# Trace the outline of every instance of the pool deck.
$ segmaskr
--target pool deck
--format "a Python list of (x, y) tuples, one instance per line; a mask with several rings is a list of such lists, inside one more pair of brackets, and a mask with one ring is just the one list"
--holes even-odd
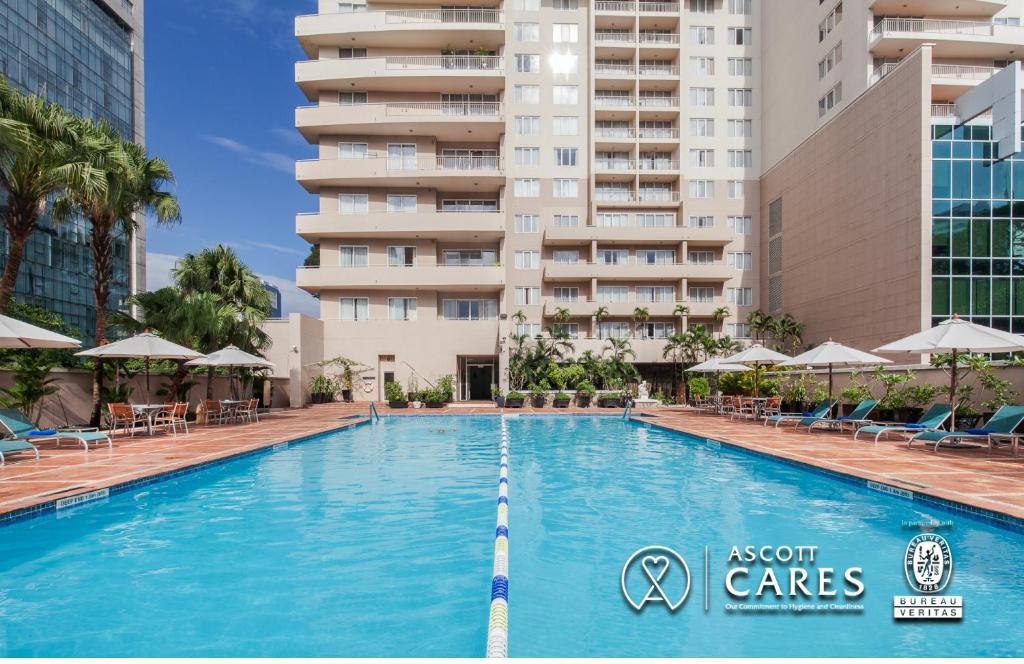
[[(942, 450), (937, 453), (923, 447), (909, 449), (898, 439), (883, 440), (877, 445), (830, 432), (796, 433), (791, 427), (777, 430), (746, 421), (703, 415), (682, 408), (657, 408), (641, 411), (657, 417), (638, 418), (660, 426), (853, 477), (870, 480), (1024, 520), (1024, 455), (1014, 458), (1004, 451), (992, 453), (982, 449)], [(345, 418), (355, 415), (367, 416), (367, 405), (328, 404), (299, 410), (280, 411), (261, 417), (261, 423), (191, 427), (190, 435), (115, 436), (113, 450), (101, 445), (87, 452), (67, 441), (59, 447), (47, 442), (40, 446), (41, 460), (36, 462), (31, 454), (12, 455), (0, 470), (0, 523), (18, 512), (72, 496), (164, 474), (269, 447), (279, 443), (351, 426), (363, 420)], [(487, 403), (455, 405), (440, 409), (418, 410), (392, 410), (382, 404), (377, 406), (382, 415), (428, 415), (495, 414), (501, 412)], [(506, 411), (510, 413), (616, 415), (622, 411), (607, 409), (528, 409)]]

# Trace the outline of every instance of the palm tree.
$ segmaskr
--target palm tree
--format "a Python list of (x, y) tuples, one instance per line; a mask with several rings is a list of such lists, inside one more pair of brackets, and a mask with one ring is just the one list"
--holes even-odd
[(562, 307), (558, 307), (553, 314), (553, 318), (556, 323), (563, 324), (568, 322), (571, 317), (571, 313), (569, 309)]
[(612, 337), (608, 339), (603, 351), (610, 354), (605, 363), (605, 372), (610, 381), (621, 384), (629, 380), (638, 378), (639, 374), (636, 367), (629, 361), (635, 359), (635, 354), (628, 339)]
[(632, 316), (635, 326), (642, 326), (642, 324), (648, 321), (650, 317), (650, 313), (648, 309), (643, 307), (636, 307), (633, 312), (633, 316)]
[(677, 304), (672, 314), (681, 318), (684, 318), (689, 315), (691, 309), (687, 306), (682, 304)]
[(774, 317), (759, 310), (755, 310), (748, 314), (747, 321), (750, 326), (751, 332), (754, 336), (755, 341), (763, 342), (767, 336), (771, 333), (775, 325), (775, 321)]
[(723, 324), (726, 318), (731, 317), (731, 312), (728, 307), (721, 306), (717, 308), (712, 312), (711, 317), (720, 334), (724, 333)]
[(8, 252), (0, 285), (0, 314), (4, 313), (9, 305), (23, 257), (26, 242), (46, 210), (49, 198), (68, 189), (96, 193), (104, 193), (107, 185), (103, 172), (93, 166), (86, 155), (93, 146), (88, 138), (80, 135), (80, 124), (58, 105), (47, 102), (40, 97), (21, 95), (0, 78), (0, 175), (0, 187), (7, 195), (3, 221), (9, 239)]
[[(677, 378), (679, 374), (679, 364), (683, 356), (687, 333), (676, 333), (669, 336), (663, 349), (663, 359), (671, 359), (673, 367), (672, 372), (672, 393), (674, 398), (678, 398)], [(685, 393), (686, 377), (683, 375), (684, 391)]]
[(789, 342), (791, 345), (790, 351), (794, 353), (802, 343), (802, 336), (804, 329), (804, 325), (791, 316), (787, 313), (777, 320), (776, 326), (779, 336), (779, 340), (784, 343)]
[(600, 323), (606, 319), (609, 314), (609, 310), (607, 306), (602, 305), (597, 308), (594, 313), (595, 322)]

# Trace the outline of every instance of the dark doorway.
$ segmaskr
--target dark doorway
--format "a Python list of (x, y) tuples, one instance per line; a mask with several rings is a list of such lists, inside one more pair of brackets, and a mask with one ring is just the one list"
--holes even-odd
[(493, 380), (493, 365), (473, 364), (467, 364), (467, 374), (468, 400), (487, 400), (491, 399), (491, 387)]

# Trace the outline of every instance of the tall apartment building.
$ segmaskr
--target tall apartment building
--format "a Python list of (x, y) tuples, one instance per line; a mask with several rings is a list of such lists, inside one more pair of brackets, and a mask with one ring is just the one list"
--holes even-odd
[[(39, 94), (84, 117), (107, 120), (124, 137), (144, 144), (143, 0), (0, 0), (0, 72), (13, 86), (26, 93)], [(89, 228), (86, 220), (76, 220), (57, 226), (44, 217), (37, 232), (30, 237), (16, 286), (15, 299), (58, 313), (88, 339), (95, 328), (95, 307), (92, 289), (92, 260), (88, 242)], [(130, 293), (145, 289), (145, 228), (143, 224), (135, 238), (118, 238), (115, 247), (115, 270), (111, 293), (111, 306), (117, 308)], [(6, 255), (6, 235), (0, 228), (0, 266)]]
[[(932, 206), (932, 139), (945, 141), (935, 154), (954, 162), (960, 149), (991, 166), (983, 116), (962, 127), (955, 100), (1016, 60), (1024, 41), (1024, 0), (687, 0), (683, 3), (624, 0), (516, 0), (437, 6), (382, 2), (320, 0), (319, 14), (297, 18), (295, 31), (309, 59), (296, 65), (296, 80), (312, 105), (297, 110), (297, 127), (319, 150), (319, 158), (297, 164), (297, 180), (319, 199), (319, 211), (296, 218), (299, 235), (320, 246), (321, 266), (298, 271), (297, 283), (321, 298), (323, 357), (345, 355), (368, 365), (364, 398), (379, 397), (384, 380), (456, 374), (460, 399), (487, 398), (491, 383), (501, 383), (511, 337), (562, 324), (580, 351), (601, 352), (609, 337), (628, 337), (643, 372), (659, 372), (665, 336), (697, 323), (740, 339), (750, 336), (745, 317), (756, 307), (792, 314), (807, 324), (807, 340), (871, 344), (914, 329), (961, 303), (958, 254), (942, 257)], [(956, 245), (964, 232), (955, 200), (945, 213), (948, 244)], [(942, 306), (939, 281), (948, 282), (949, 305)], [(967, 256), (970, 275), (986, 267)], [(644, 322), (633, 319), (638, 306), (650, 314)], [(1024, 229), (1006, 218), (1006, 234)], [(953, 196), (936, 183), (935, 198)], [(961, 165), (950, 164), (954, 188)], [(1008, 316), (985, 321), (1009, 327)], [(1006, 251), (1018, 251), (1009, 234)]]

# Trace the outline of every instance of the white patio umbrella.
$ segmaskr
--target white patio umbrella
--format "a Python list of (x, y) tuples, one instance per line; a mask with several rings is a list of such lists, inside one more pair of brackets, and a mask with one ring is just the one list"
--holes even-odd
[(232, 386), (232, 392), (234, 385), (234, 377), (230, 370), (234, 368), (273, 368), (274, 364), (263, 358), (244, 351), (233, 345), (228, 346), (203, 357), (186, 362), (186, 366), (204, 366), (225, 367), (229, 369), (229, 376)]
[(869, 366), (890, 363), (890, 360), (848, 347), (829, 339), (828, 341), (800, 355), (780, 363), (780, 366), (828, 366), (828, 386), (829, 404), (833, 398), (833, 367)]
[(0, 348), (77, 348), (81, 346), (80, 341), (11, 317), (0, 315)]
[(135, 336), (77, 353), (76, 356), (89, 357), (104, 359), (121, 359), (142, 358), (145, 362), (147, 404), (150, 399), (150, 359), (188, 360), (203, 357), (201, 353), (166, 340), (147, 331)]
[(957, 371), (957, 352), (1001, 353), (1024, 350), (1024, 336), (1018, 335), (969, 322), (954, 314), (952, 318), (944, 321), (935, 327), (874, 349), (875, 352), (942, 353), (952, 353), (950, 396), (951, 420), (951, 431), (955, 431), (955, 414)]
[(712, 373), (744, 372), (749, 369), (747, 366), (739, 364), (731, 364), (723, 361), (722, 358), (715, 357), (687, 369), (685, 371), (689, 372)]
[(760, 343), (756, 343), (739, 353), (723, 358), (722, 362), (754, 366), (754, 396), (759, 397), (759, 375), (760, 367), (764, 365), (775, 365), (790, 359), (790, 356), (778, 352), (767, 348)]

